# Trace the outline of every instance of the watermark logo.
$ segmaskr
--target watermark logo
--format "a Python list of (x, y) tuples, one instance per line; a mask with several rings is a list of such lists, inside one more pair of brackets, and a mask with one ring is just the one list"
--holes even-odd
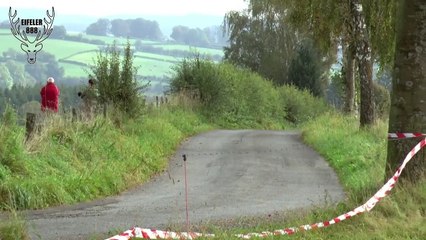
[(42, 42), (49, 37), (53, 30), (53, 23), (55, 15), (54, 7), (52, 7), (51, 15), (48, 9), (46, 12), (47, 18), (39, 19), (22, 19), (17, 16), (17, 11), (16, 9), (12, 15), (12, 6), (9, 9), (9, 19), (11, 26), (11, 31), (15, 38), (21, 42), (21, 48), (27, 55), (27, 59), (28, 63), (33, 64), (36, 62), (36, 56), (39, 51), (42, 50), (43, 46)]

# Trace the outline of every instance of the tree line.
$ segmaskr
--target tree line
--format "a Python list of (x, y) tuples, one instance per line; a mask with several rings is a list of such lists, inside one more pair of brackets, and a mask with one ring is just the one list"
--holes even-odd
[[(342, 68), (333, 80), (339, 80), (343, 90), (344, 110), (347, 114), (359, 116), (360, 127), (367, 128), (374, 124), (378, 116), (374, 100), (387, 89), (383, 88), (375, 92), (376, 85), (373, 79), (373, 64), (377, 65), (382, 73), (393, 72), (389, 121), (389, 132), (426, 132), (426, 109), (423, 98), (426, 93), (425, 81), (426, 77), (423, 69), (425, 54), (426, 24), (426, 3), (421, 0), (406, 1), (400, 0), (378, 0), (373, 2), (365, 0), (347, 0), (343, 1), (327, 0), (320, 1), (302, 0), (250, 0), (248, 9), (240, 12), (232, 11), (226, 14), (224, 29), (230, 35), (230, 46), (225, 48), (225, 59), (235, 64), (249, 68), (272, 80), (276, 85), (291, 84), (309, 90), (316, 95), (321, 95), (323, 83), (329, 81), (331, 65), (338, 59), (337, 52), (341, 49)], [(390, 175), (413, 146), (414, 141), (401, 141), (389, 142), (386, 172)], [(408, 169), (409, 179), (414, 181), (424, 174), (426, 167), (423, 152)]]
[[(303, 0), (298, 2), (291, 0), (280, 1), (272, 0), (251, 0), (247, 11), (241, 12), (229, 12), (225, 18), (225, 30), (230, 34), (230, 46), (225, 48), (225, 58), (240, 65), (246, 66), (273, 80), (278, 84), (294, 84), (303, 88), (308, 88), (316, 95), (320, 95), (329, 77), (331, 65), (337, 61), (337, 48), (342, 47), (343, 65), (341, 72), (343, 76), (345, 111), (354, 114), (358, 104), (355, 100), (359, 94), (360, 116), (360, 124), (364, 126), (371, 125), (375, 120), (372, 72), (373, 62), (379, 62), (382, 69), (390, 68), (392, 61), (394, 32), (393, 26), (396, 6), (385, 0), (372, 4), (358, 0), (342, 1), (317, 1)], [(355, 78), (359, 79), (359, 88), (356, 93)], [(305, 67), (301, 68), (301, 63), (306, 63)], [(313, 65), (309, 68), (305, 68), (309, 64)]]
[[(0, 115), (2, 115), (8, 104), (10, 106), (17, 111), (21, 118), (25, 116), (26, 111), (38, 111), (40, 108), (40, 100), (41, 102), (40, 91), (43, 86), (44, 86), (45, 82), (30, 86), (26, 86), (14, 85), (10, 88), (0, 89)], [(81, 91), (81, 86), (70, 86), (62, 83), (58, 84), (61, 92), (60, 97), (60, 111), (69, 111), (72, 107), (76, 107), (80, 104), (81, 100), (77, 95), (78, 91)]]
[[(106, 36), (111, 35), (115, 37), (119, 37), (149, 40), (154, 41), (163, 41), (171, 39), (178, 43), (195, 46), (205, 47), (218, 46), (222, 46), (227, 45), (228, 37), (222, 30), (221, 26), (211, 26), (203, 28), (192, 28), (180, 25), (173, 27), (171, 36), (164, 36), (157, 21), (147, 20), (142, 18), (130, 19), (115, 19), (111, 20), (104, 18), (102, 18), (91, 24), (85, 29), (85, 34), (100, 36)], [(61, 25), (53, 27), (55, 28), (50, 37), (52, 38), (84, 42), (100, 45), (106, 44), (102, 40), (94, 39), (86, 39), (79, 35), (75, 36), (68, 35), (65, 26)], [(4, 21), (0, 23), (0, 28), (9, 29), (10, 25), (9, 21)]]
[[(106, 36), (110, 34), (116, 37), (125, 37), (157, 41), (163, 41), (167, 39), (160, 29), (158, 22), (144, 19), (143, 18), (129, 19), (115, 19), (111, 20), (104, 18), (102, 18), (91, 24), (86, 28), (85, 32), (91, 35)], [(224, 35), (221, 28), (218, 26), (205, 27), (204, 29), (196, 28), (191, 28), (180, 25), (174, 27), (170, 36), (170, 38), (179, 43), (196, 46), (226, 45), (227, 39)]]
[(63, 67), (59, 66), (58, 62), (54, 55), (46, 52), (37, 57), (37, 64), (26, 64), (26, 55), (12, 49), (8, 49), (0, 55), (0, 90), (5, 88), (10, 89), (13, 85), (24, 86), (32, 86), (36, 84), (43, 83), (48, 77), (53, 76), (59, 80), (65, 82), (69, 85), (74, 85), (81, 80), (77, 78), (65, 78)]

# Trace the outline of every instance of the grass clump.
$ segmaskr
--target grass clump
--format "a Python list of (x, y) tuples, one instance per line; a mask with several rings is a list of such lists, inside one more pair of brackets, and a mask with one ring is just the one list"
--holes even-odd
[(27, 227), (27, 225), (24, 219), (15, 212), (11, 211), (7, 216), (4, 216), (4, 220), (0, 220), (0, 239), (9, 240), (29, 240), (30, 238), (27, 233), (26, 231)]

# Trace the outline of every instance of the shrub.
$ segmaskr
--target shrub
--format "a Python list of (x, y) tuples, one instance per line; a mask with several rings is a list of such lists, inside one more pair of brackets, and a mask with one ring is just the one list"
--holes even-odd
[(114, 45), (104, 52), (99, 52), (96, 60), (94, 66), (91, 67), (93, 74), (98, 81), (99, 99), (100, 103), (112, 103), (115, 108), (127, 114), (131, 117), (133, 117), (139, 114), (143, 105), (143, 99), (140, 93), (149, 85), (139, 86), (137, 80), (137, 68), (133, 66), (133, 55), (131, 51), (130, 43), (128, 42), (124, 50), (124, 55), (121, 61), (120, 56), (120, 52), (116, 46)]
[(203, 108), (204, 114), (211, 119), (219, 120), (219, 124), (230, 127), (259, 127), (268, 128), (277, 123), (284, 127), (286, 120), (292, 123), (297, 124), (304, 122), (329, 109), (324, 101), (311, 95), (308, 90), (301, 91), (292, 86), (285, 86), (277, 88), (269, 81), (247, 69), (238, 68), (231, 64), (226, 63), (216, 64), (212, 62), (198, 58), (185, 60), (175, 68), (175, 75), (171, 81), (171, 92), (189, 91), (198, 96)]
[(171, 81), (171, 92), (190, 92), (198, 98), (203, 107), (203, 112), (208, 118), (217, 120), (223, 125), (231, 127), (267, 126), (275, 119), (283, 119), (283, 111), (277, 105), (279, 99), (277, 91), (273, 84), (247, 69), (242, 69), (226, 63), (216, 64), (210, 61), (201, 59), (197, 57), (193, 59), (187, 59), (175, 68), (175, 75)]
[(329, 106), (325, 102), (322, 98), (313, 97), (307, 89), (302, 91), (293, 86), (284, 86), (279, 89), (281, 105), (284, 109), (285, 113), (285, 118), (290, 122), (295, 124), (299, 124), (307, 121), (312, 119), (317, 116), (330, 110)]
[(292, 60), (290, 65), (289, 70), (288, 76), (289, 82), (293, 84), (302, 90), (307, 90), (315, 96), (323, 96), (323, 87), (321, 83), (321, 56), (315, 48), (311, 40), (305, 40), (298, 47), (296, 56)]
[(18, 216), (17, 212), (13, 212), (8, 214), (6, 219), (1, 219), (0, 222), (0, 239), (9, 240), (13, 240), (17, 239), (22, 240), (29, 240), (30, 238), (28, 233), (27, 232), (27, 228), (28, 228), (27, 224), (22, 216)]
[(390, 98), (390, 94), (389, 92), (384, 86), (374, 82), (373, 86), (374, 90), (374, 94), (375, 112), (379, 118), (384, 119), (388, 117), (389, 115), (391, 101)]

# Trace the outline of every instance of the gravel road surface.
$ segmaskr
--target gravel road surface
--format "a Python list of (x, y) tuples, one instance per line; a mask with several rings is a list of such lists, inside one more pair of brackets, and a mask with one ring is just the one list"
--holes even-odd
[(108, 236), (108, 232), (115, 229), (126, 230), (134, 226), (158, 229), (168, 226), (185, 223), (185, 195), (183, 154), (187, 155), (187, 168), (189, 209), (190, 223), (196, 223), (201, 221), (220, 220), (245, 216), (263, 216), (274, 212), (307, 207), (333, 201), (341, 201), (344, 197), (344, 193), (333, 170), (329, 166), (318, 154), (301, 142), (300, 132), (243, 130), (217, 130), (195, 136), (184, 142), (171, 160), (167, 170), (144, 185), (126, 192), (118, 196), (111, 197), (97, 201), (28, 212), (30, 238), (47, 240), (60, 239), (89, 239), (94, 236)]

